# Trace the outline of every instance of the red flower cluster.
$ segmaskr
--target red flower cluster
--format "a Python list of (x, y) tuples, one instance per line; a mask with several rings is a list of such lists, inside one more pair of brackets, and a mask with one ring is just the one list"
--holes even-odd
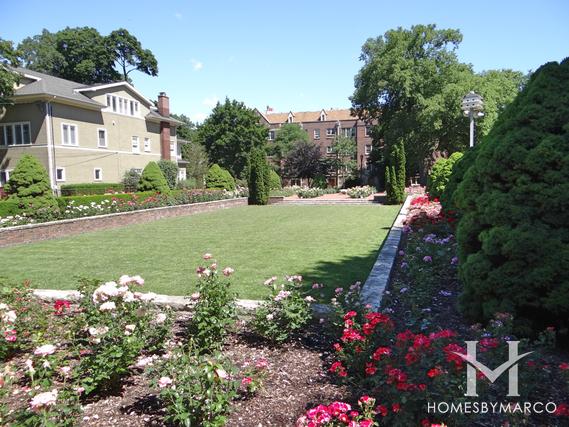
[(296, 427), (317, 427), (329, 425), (335, 425), (339, 422), (349, 427), (372, 427), (377, 424), (372, 420), (376, 412), (372, 409), (375, 404), (375, 399), (368, 396), (362, 396), (358, 403), (362, 411), (353, 410), (350, 404), (343, 402), (334, 402), (329, 405), (320, 405), (307, 411), (305, 415), (299, 418), (296, 423)]
[(62, 300), (60, 299), (55, 301), (53, 306), (55, 315), (61, 315), (66, 311), (70, 310), (70, 306), (71, 306), (70, 302), (67, 300)]
[(560, 416), (569, 417), (569, 405), (565, 403), (562, 403), (556, 406), (558, 407), (554, 413), (556, 416)]
[(347, 375), (347, 371), (346, 369), (340, 361), (337, 361), (333, 363), (329, 369), (330, 372), (335, 373), (339, 376), (342, 377), (346, 377)]
[(457, 369), (461, 369), (463, 367), (464, 361), (461, 357), (454, 353), (456, 352), (464, 354), (465, 352), (464, 348), (457, 344), (451, 343), (444, 347), (443, 350), (446, 355), (446, 360), (453, 363)]

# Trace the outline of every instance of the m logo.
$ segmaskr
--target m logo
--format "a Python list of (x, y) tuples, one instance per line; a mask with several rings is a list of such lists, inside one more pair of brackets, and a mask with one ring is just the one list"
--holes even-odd
[(497, 368), (492, 370), (477, 360), (476, 355), (478, 341), (466, 341), (467, 347), (467, 355), (456, 352), (452, 352), (459, 356), (467, 362), (467, 391), (464, 396), (473, 397), (477, 397), (476, 386), (477, 382), (476, 369), (489, 379), (492, 384), (506, 371), (509, 371), (509, 389), (507, 397), (518, 397), (518, 362), (524, 357), (533, 352), (529, 352), (519, 355), (518, 350), (519, 341), (508, 341), (509, 351), (509, 359)]

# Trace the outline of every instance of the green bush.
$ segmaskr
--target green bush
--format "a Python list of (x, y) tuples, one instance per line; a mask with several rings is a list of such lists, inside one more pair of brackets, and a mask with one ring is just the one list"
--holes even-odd
[(466, 316), (476, 320), (488, 320), (497, 312), (509, 312), (514, 315), (517, 333), (532, 334), (547, 326), (556, 326), (563, 332), (569, 325), (569, 199), (569, 77), (569, 58), (560, 63), (548, 63), (535, 72), (524, 89), (498, 119), (494, 127), (480, 146), (476, 158), (453, 196), (462, 215), (457, 230), (460, 264), (459, 273), (464, 286), (459, 305)]
[(390, 147), (385, 172), (386, 192), (387, 204), (399, 204), (403, 202), (405, 198), (405, 184), (406, 180), (405, 173), (405, 166), (406, 162), (405, 157), (405, 149), (402, 141)]
[(449, 181), (455, 163), (463, 157), (463, 153), (457, 152), (452, 154), (449, 158), (439, 158), (434, 164), (428, 177), (427, 190), (431, 198), (440, 198), (442, 195)]
[(321, 175), (318, 175), (313, 179), (312, 186), (314, 188), (324, 189), (328, 187), (328, 183), (326, 178), (325, 176), (320, 174)]
[(277, 172), (272, 169), (270, 169), (269, 174), (269, 189), (272, 190), (281, 190), (282, 188), (282, 184), (281, 179)]
[(465, 152), (460, 160), (455, 162), (452, 168), (451, 174), (443, 192), (440, 197), (440, 201), (443, 209), (448, 212), (457, 210), (456, 203), (454, 200), (454, 195), (458, 186), (462, 181), (466, 172), (474, 162), (476, 158), (480, 145), (479, 144)]
[(168, 160), (161, 160), (157, 162), (157, 163), (167, 181), (168, 185), (171, 190), (176, 188), (177, 179), (178, 173), (178, 167), (176, 163), (172, 161)]
[(124, 192), (124, 184), (120, 183), (86, 183), (84, 184), (72, 184), (62, 185), (60, 189), (62, 196), (85, 195), (102, 194), (116, 192)]
[(211, 189), (224, 189), (228, 191), (232, 191), (235, 190), (235, 180), (228, 171), (222, 168), (219, 165), (215, 164), (210, 167), (206, 176), (206, 188)]
[(18, 201), (10, 200), (3, 200), (1, 201), (0, 202), (0, 217), (4, 217), (18, 215), (22, 213), (22, 207), (21, 209), (20, 204)]
[(138, 191), (155, 191), (164, 194), (168, 194), (170, 191), (168, 184), (160, 168), (156, 162), (149, 162), (143, 171), (138, 186)]
[(270, 173), (271, 171), (267, 163), (265, 152), (261, 149), (253, 149), (250, 154), (248, 169), (249, 204), (258, 205), (265, 205), (268, 203), (270, 188)]
[(140, 181), (141, 176), (139, 172), (134, 169), (129, 169), (131, 170), (126, 171), (123, 176), (122, 183), (124, 187), (124, 191), (129, 192), (134, 192), (138, 189), (138, 185)]
[(51, 209), (57, 206), (50, 184), (49, 178), (45, 167), (34, 157), (28, 154), (24, 154), (19, 161), (11, 174), (8, 182), (4, 188), (9, 195), (9, 199), (20, 202), (24, 206), (24, 210), (31, 213), (43, 208)]

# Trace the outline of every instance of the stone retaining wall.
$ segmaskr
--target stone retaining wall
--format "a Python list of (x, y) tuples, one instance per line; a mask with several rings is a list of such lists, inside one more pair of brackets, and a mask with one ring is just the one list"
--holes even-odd
[(143, 223), (165, 218), (190, 215), (220, 209), (247, 205), (247, 198), (238, 198), (174, 206), (156, 208), (120, 213), (57, 221), (6, 228), (0, 228), (0, 248), (19, 244), (39, 241), (80, 234), (86, 232), (119, 227), (132, 224)]

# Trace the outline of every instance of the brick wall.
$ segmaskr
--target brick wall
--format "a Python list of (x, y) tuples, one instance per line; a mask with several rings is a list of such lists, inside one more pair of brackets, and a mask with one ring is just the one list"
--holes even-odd
[(158, 219), (188, 215), (220, 209), (247, 205), (247, 198), (239, 198), (175, 206), (158, 208), (90, 217), (19, 226), (7, 228), (0, 228), (0, 247), (5, 247), (17, 244), (27, 243), (80, 234), (86, 232), (119, 227), (131, 224), (150, 222)]

